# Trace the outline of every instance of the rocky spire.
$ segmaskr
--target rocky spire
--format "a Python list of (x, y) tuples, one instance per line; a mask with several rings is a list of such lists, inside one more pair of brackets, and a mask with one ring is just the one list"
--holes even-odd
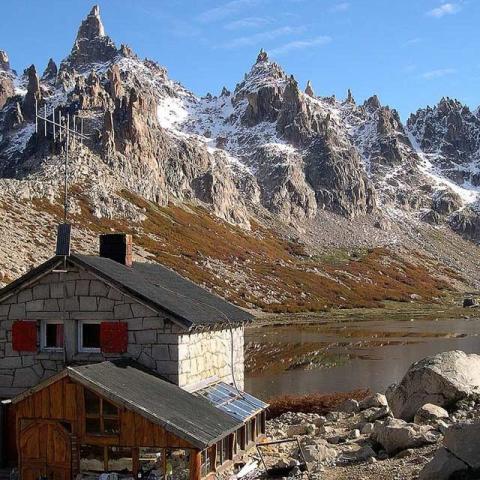
[(369, 108), (373, 110), (376, 110), (381, 107), (380, 101), (377, 95), (373, 95), (373, 96), (366, 100), (364, 104), (364, 107)]
[(90, 40), (94, 39), (98, 37), (105, 37), (105, 32), (104, 27), (100, 17), (100, 10), (98, 5), (95, 5), (92, 9), (89, 14), (86, 18), (82, 23), (78, 31), (76, 39), (77, 41), (81, 41), (85, 39)]
[(78, 31), (76, 39), (70, 55), (62, 64), (61, 70), (64, 68), (79, 70), (85, 70), (93, 63), (104, 63), (113, 60), (118, 53), (114, 43), (106, 34), (100, 17), (99, 6), (94, 6), (89, 14), (82, 23)]
[(42, 79), (47, 81), (52, 80), (54, 80), (57, 76), (58, 70), (57, 66), (55, 62), (52, 58), (50, 58), (46, 68), (45, 69), (42, 76)]
[(42, 96), (39, 79), (34, 65), (31, 65), (25, 72), (28, 80), (27, 91), (23, 103), (23, 108), (24, 116), (28, 119), (33, 119), (35, 114), (35, 101), (39, 102), (42, 100)]
[(7, 71), (7, 72), (10, 71), (9, 57), (8, 56), (6, 52), (2, 50), (0, 50), (0, 70)]
[(305, 92), (308, 96), (313, 97), (315, 97), (315, 93), (314, 91), (310, 80), (308, 80), (307, 83), (305, 90)]
[(352, 94), (351, 89), (348, 89), (347, 98), (347, 103), (355, 104), (355, 100)]
[(231, 95), (231, 92), (224, 86), (222, 89), (221, 93), (221, 97), (226, 97)]
[(257, 59), (256, 63), (268, 62), (269, 60), (267, 53), (265, 52), (263, 48), (262, 48), (259, 53)]

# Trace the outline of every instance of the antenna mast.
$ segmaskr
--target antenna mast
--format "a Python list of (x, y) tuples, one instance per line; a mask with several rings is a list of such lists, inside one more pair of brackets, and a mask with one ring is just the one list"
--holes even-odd
[[(36, 99), (35, 104), (35, 133), (39, 134), (39, 119), (44, 123), (43, 133), (46, 138), (50, 132), (55, 142), (57, 138), (61, 141), (65, 137), (64, 172), (64, 224), (67, 224), (69, 204), (68, 192), (69, 172), (69, 160), (70, 140), (72, 139), (74, 145), (78, 139), (82, 145), (84, 140), (88, 139), (88, 136), (83, 133), (83, 118), (80, 118), (80, 131), (76, 130), (79, 123), (76, 116), (72, 117), (72, 127), (71, 129), (70, 114), (62, 116), (61, 110), (58, 110), (58, 119), (55, 115), (55, 108), (54, 106), (49, 114), (47, 104), (45, 104), (43, 114), (38, 110), (38, 102)], [(49, 132), (49, 125), (51, 128)]]

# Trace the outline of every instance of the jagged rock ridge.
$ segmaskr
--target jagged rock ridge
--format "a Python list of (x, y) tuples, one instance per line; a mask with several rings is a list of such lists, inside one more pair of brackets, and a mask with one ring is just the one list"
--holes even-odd
[(480, 119), (456, 101), (443, 100), (437, 108), (416, 112), (404, 127), (397, 112), (382, 105), (376, 95), (358, 106), (350, 89), (345, 100), (317, 95), (310, 81), (302, 92), (295, 78), (289, 75), (262, 50), (251, 70), (231, 93), (225, 86), (220, 95), (199, 98), (169, 78), (165, 69), (153, 61), (139, 59), (129, 47), (116, 45), (106, 34), (100, 16), (99, 8), (95, 6), (81, 24), (70, 55), (58, 67), (51, 58), (40, 79), (34, 66), (29, 67), (21, 78), (11, 71), (7, 55), (0, 51), (0, 176), (27, 181), (35, 176), (51, 189), (56, 180), (49, 174), (65, 145), (59, 137), (35, 135), (33, 119), (35, 104), (49, 112), (74, 115), (82, 119), (90, 139), (83, 145), (76, 145), (72, 182), (82, 183), (86, 196), (99, 203), (98, 210), (113, 216), (107, 198), (126, 188), (162, 205), (172, 201), (198, 201), (208, 204), (219, 217), (248, 228), (251, 217), (264, 211), (277, 216), (281, 221), (300, 226), (324, 209), (349, 218), (367, 215), (394, 217), (398, 210), (433, 224), (446, 223), (466, 237), (478, 239), (478, 145), (480, 134)]

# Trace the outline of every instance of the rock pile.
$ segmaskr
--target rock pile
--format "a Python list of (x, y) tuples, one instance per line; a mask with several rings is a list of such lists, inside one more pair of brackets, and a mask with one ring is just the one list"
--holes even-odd
[[(273, 454), (273, 465), (292, 466), (290, 478), (312, 479), (363, 478), (417, 478), (421, 480), (447, 480), (457, 478), (477, 478), (480, 471), (480, 395), (474, 392), (479, 386), (476, 379), (479, 357), (456, 351), (431, 356), (411, 366), (398, 388), (403, 394), (392, 394), (396, 389), (389, 389), (388, 397), (377, 392), (360, 402), (350, 399), (342, 403), (337, 411), (324, 415), (288, 412), (267, 423), (267, 437), (274, 439), (298, 438), (302, 450), (282, 448)], [(295, 462), (300, 462), (304, 458), (308, 467), (308, 472), (302, 472)], [(261, 478), (262, 473), (258, 470), (249, 476), (249, 480)], [(394, 417), (395, 412), (400, 413), (412, 421)]]

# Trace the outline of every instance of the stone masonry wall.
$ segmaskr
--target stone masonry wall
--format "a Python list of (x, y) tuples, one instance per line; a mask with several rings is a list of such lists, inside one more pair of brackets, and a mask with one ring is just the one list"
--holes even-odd
[[(178, 382), (181, 387), (185, 387), (215, 376), (228, 383), (232, 383), (231, 352), (232, 339), (230, 329), (184, 334), (179, 336), (178, 352), (179, 358), (179, 378)], [(244, 389), (244, 327), (232, 328), (234, 349), (233, 362), (233, 370), (238, 388)]]
[[(86, 271), (69, 268), (66, 280), (67, 299), (65, 307), (67, 319), (65, 325), (66, 351), (70, 362), (93, 362), (121, 356), (130, 357), (177, 383), (178, 379), (178, 335), (181, 329), (164, 316), (124, 295), (117, 289), (108, 285)], [(9, 398), (37, 384), (63, 369), (64, 365), (64, 352), (40, 351), (40, 320), (64, 320), (63, 301), (64, 283), (60, 273), (49, 273), (33, 285), (0, 303), (0, 398)], [(124, 354), (79, 353), (77, 346), (78, 320), (117, 321), (128, 321), (128, 352)], [(38, 320), (38, 353), (13, 352), (11, 328), (14, 320)]]

